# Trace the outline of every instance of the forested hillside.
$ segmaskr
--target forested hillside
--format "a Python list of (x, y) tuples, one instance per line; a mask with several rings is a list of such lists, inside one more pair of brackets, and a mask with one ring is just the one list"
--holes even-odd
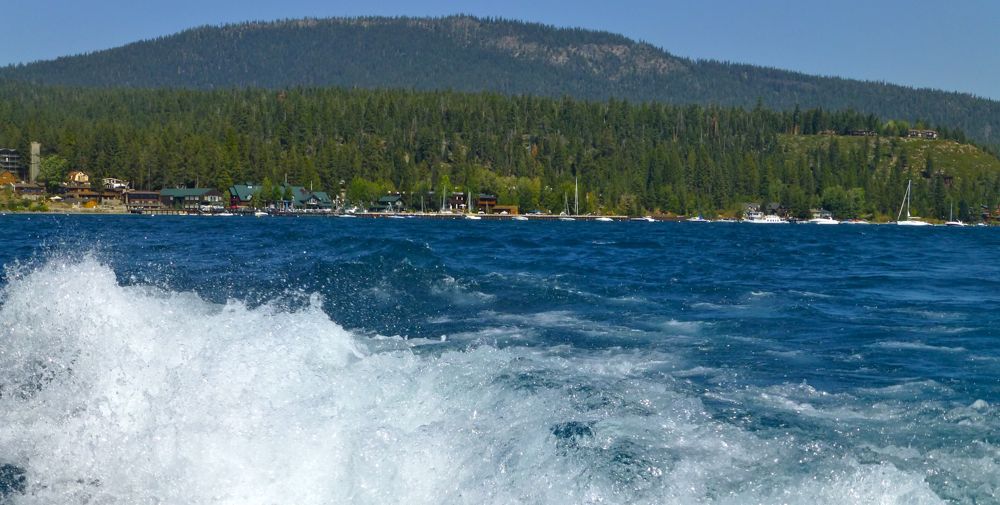
[[(1000, 192), (1000, 161), (977, 148), (951, 140), (906, 140), (906, 125), (856, 113), (815, 110), (778, 111), (653, 103), (599, 102), (479, 93), (381, 91), (326, 89), (192, 91), (168, 90), (56, 88), (12, 83), (0, 86), (0, 145), (26, 151), (30, 140), (42, 142), (48, 181), (62, 180), (50, 167), (129, 179), (140, 189), (194, 185), (224, 188), (237, 181), (285, 180), (337, 193), (343, 179), (350, 198), (362, 204), (390, 190), (417, 192), (443, 188), (496, 193), (502, 203), (559, 211), (577, 176), (581, 190), (581, 210), (637, 213), (653, 210), (687, 213), (738, 209), (745, 201), (782, 202), (801, 216), (812, 206), (828, 205), (845, 217), (875, 213), (895, 215), (907, 179), (914, 179), (915, 212), (928, 217), (945, 216), (951, 202), (968, 217), (982, 204), (994, 204)], [(879, 137), (844, 137), (833, 135), (858, 129), (877, 130)], [(960, 137), (960, 133), (944, 130), (944, 137)]]
[(753, 107), (759, 102), (771, 109), (818, 108), (837, 110), (850, 108), (888, 120), (923, 121), (927, 126), (959, 129), (984, 145), (1000, 146), (1000, 103), (964, 94), (918, 89), (881, 83), (812, 76), (782, 70), (677, 57), (661, 49), (614, 34), (576, 29), (560, 29), (533, 23), (457, 16), (437, 19), (406, 18), (313, 19), (197, 28), (170, 36), (134, 43), (115, 49), (2, 69), (0, 76), (40, 83), (108, 87), (168, 87), (199, 88), (327, 86), (424, 90), (486, 91), (598, 100), (611, 98), (689, 104)]

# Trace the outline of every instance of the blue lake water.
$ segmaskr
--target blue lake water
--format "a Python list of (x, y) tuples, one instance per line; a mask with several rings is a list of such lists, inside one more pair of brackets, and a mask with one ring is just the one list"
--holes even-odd
[(344, 219), (17, 215), (0, 217), (0, 259), (5, 267), (0, 310), (0, 463), (24, 470), (23, 489), (5, 493), (13, 503), (224, 503), (228, 504), (429, 503), (983, 504), (1000, 502), (1000, 229), (911, 229), (888, 226), (754, 226), (741, 224), (445, 221)]

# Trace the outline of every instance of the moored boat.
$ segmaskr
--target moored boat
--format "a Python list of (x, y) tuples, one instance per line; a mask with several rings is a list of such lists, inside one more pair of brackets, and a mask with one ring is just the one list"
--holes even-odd
[[(904, 200), (902, 204), (895, 224), (903, 226), (931, 226), (931, 223), (923, 221), (916, 216), (912, 216), (910, 212), (910, 205), (912, 181), (908, 181), (906, 192), (904, 196)], [(905, 207), (906, 219), (901, 218)]]

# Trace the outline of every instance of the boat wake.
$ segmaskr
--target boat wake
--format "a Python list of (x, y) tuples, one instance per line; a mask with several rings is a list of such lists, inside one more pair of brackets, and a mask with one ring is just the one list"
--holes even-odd
[(384, 349), (336, 324), (322, 311), (319, 296), (297, 311), (269, 304), (251, 308), (241, 302), (211, 303), (189, 292), (173, 292), (143, 285), (121, 286), (112, 269), (91, 256), (80, 259), (53, 258), (36, 268), (8, 274), (0, 314), (0, 503), (128, 503), (317, 504), (340, 503), (810, 503), (941, 503), (920, 473), (900, 469), (885, 461), (863, 461), (836, 447), (791, 433), (764, 436), (720, 417), (680, 379), (661, 370), (668, 359), (638, 351), (590, 351), (570, 349), (423, 346), (421, 352), (401, 346)]

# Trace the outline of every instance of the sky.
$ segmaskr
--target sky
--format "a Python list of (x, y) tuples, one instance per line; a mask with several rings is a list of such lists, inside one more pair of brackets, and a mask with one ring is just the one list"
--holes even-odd
[(4, 22), (0, 27), (0, 65), (33, 61), (115, 47), (138, 40), (167, 35), (195, 26), (290, 18), (379, 15), (440, 16), (459, 13), (517, 19), (567, 27), (580, 27), (618, 33), (656, 45), (677, 56), (763, 65), (813, 74), (879, 81), (969, 93), (1000, 100), (1000, 0), (841, 0), (837, 1), (789, 0), (618, 0), (558, 2), (543, 0), (389, 0), (385, 1), (295, 0), (270, 1), (256, 0), (2, 0)]

